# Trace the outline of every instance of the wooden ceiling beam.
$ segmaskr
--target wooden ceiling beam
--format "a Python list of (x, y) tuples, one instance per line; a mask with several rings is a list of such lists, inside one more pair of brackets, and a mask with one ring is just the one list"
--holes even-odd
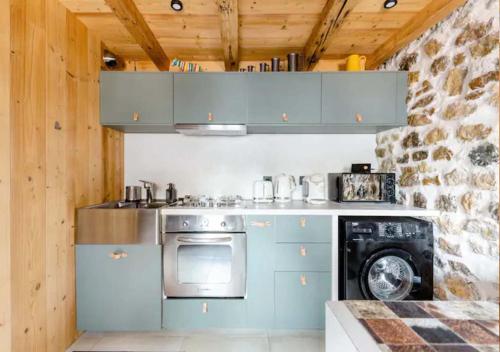
[(304, 49), (304, 66), (305, 70), (312, 70), (329, 46), (333, 35), (340, 27), (342, 23), (354, 7), (358, 4), (360, 0), (328, 0), (322, 11), (319, 21), (314, 28), (308, 40)]
[(416, 39), (428, 29), (447, 17), (453, 11), (464, 4), (467, 0), (433, 0), (422, 10), (418, 13), (406, 24), (402, 28), (397, 30), (393, 36), (391, 37), (371, 54), (367, 61), (367, 69), (375, 69), (381, 64), (394, 55), (396, 52), (404, 47), (412, 41)]
[(220, 23), (221, 39), (223, 47), (225, 68), (226, 71), (237, 71), (239, 67), (239, 36), (238, 32), (239, 28), (238, 17), (238, 0), (215, 0), (217, 5), (220, 19)]
[(153, 63), (157, 66), (160, 71), (168, 71), (170, 66), (170, 61), (142, 15), (139, 11), (133, 0), (105, 0), (106, 3), (125, 27), (131, 35), (146, 53)]

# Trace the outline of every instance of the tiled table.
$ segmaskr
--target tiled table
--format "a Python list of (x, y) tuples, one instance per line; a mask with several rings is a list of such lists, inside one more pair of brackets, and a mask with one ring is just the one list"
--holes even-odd
[(424, 352), (431, 351), (461, 352), (478, 351), (499, 351), (499, 304), (494, 302), (470, 301), (432, 301), (416, 302), (344, 301), (342, 302), (327, 302), (326, 352), (333, 351), (395, 351), (399, 352), (420, 351)]

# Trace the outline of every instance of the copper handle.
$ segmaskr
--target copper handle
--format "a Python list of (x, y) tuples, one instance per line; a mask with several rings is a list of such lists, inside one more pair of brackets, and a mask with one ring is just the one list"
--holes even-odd
[(302, 286), (306, 286), (307, 284), (307, 279), (305, 275), (303, 274), (301, 274), (300, 278), (300, 282)]
[(203, 302), (202, 305), (202, 312), (203, 314), (207, 314), (208, 312), (208, 304), (207, 302)]
[(282, 121), (284, 122), (288, 122), (288, 115), (287, 113), (283, 113), (282, 116)]
[(213, 115), (210, 111), (208, 114), (208, 121), (213, 121), (214, 119)]
[(361, 114), (357, 113), (355, 115), (355, 120), (357, 123), (361, 123), (363, 120), (363, 116)]
[(134, 112), (132, 116), (133, 121), (139, 121), (140, 118), (140, 114), (138, 112)]
[(253, 221), (249, 224), (253, 227), (257, 227), (261, 228), (270, 227), (272, 225), (271, 221), (263, 221), (261, 222), (257, 221)]
[(117, 260), (128, 257), (128, 253), (127, 252), (119, 251), (115, 251), (110, 253), (109, 252), (109, 257), (114, 260)]
[(300, 249), (300, 255), (303, 257), (307, 256), (307, 249), (303, 246), (301, 246)]
[(299, 221), (299, 225), (301, 228), (305, 228), (306, 226), (306, 218), (302, 217), (302, 219), (301, 217)]

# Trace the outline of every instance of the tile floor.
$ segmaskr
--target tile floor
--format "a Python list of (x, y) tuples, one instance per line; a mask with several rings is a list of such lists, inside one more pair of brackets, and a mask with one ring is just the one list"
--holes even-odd
[(256, 331), (238, 330), (217, 330), (215, 331), (203, 331), (189, 332), (185, 331), (135, 332), (84, 333), (66, 352), (87, 351), (157, 352), (324, 352), (324, 331), (270, 331), (260, 330)]

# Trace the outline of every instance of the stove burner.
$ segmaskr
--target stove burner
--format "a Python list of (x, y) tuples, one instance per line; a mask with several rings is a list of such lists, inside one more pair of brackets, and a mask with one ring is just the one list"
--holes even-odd
[(244, 199), (240, 196), (228, 196), (212, 197), (204, 195), (196, 196), (187, 195), (183, 198), (181, 198), (175, 203), (171, 206), (183, 207), (198, 208), (231, 208), (240, 207)]

